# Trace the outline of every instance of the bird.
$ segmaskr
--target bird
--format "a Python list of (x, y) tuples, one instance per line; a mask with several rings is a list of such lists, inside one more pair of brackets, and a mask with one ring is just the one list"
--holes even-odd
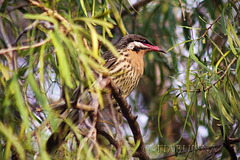
[(144, 71), (144, 56), (147, 52), (154, 51), (165, 53), (167, 53), (159, 47), (152, 44), (149, 40), (142, 36), (137, 34), (129, 34), (125, 36), (114, 46), (119, 54), (119, 57), (117, 57), (110, 52), (110, 51), (103, 53), (102, 57), (103, 57), (106, 62), (104, 66), (109, 69), (109, 71), (108, 75), (116, 85), (121, 90), (122, 94), (122, 95), (125, 99), (136, 87)]
[[(118, 57), (110, 51), (107, 51), (102, 54), (102, 57), (105, 61), (104, 67), (108, 69), (108, 74), (107, 74), (119, 89), (123, 98), (127, 98), (131, 92), (135, 89), (138, 84), (140, 79), (144, 72), (144, 55), (149, 52), (156, 51), (162, 53), (166, 53), (164, 50), (150, 42), (147, 38), (137, 34), (128, 34), (122, 38), (119, 42), (114, 45), (118, 53)], [(56, 150), (62, 143), (70, 131), (70, 127), (63, 121), (59, 126), (55, 133), (53, 133), (47, 141), (46, 145), (47, 151), (50, 154), (54, 153)], [(70, 116), (75, 125), (79, 120), (78, 112), (76, 110), (72, 112), (71, 111)]]

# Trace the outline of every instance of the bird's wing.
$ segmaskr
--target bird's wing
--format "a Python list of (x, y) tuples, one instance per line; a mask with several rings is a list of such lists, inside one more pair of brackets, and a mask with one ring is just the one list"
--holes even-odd
[(110, 68), (117, 60), (117, 58), (111, 53), (113, 52), (108, 51), (104, 53), (103, 53), (102, 57), (104, 58), (105, 62), (104, 66), (107, 68)]

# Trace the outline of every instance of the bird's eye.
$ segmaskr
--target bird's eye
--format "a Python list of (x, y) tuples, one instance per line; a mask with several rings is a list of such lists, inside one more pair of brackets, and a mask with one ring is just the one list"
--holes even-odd
[(143, 43), (147, 43), (147, 41), (145, 40), (143, 40)]

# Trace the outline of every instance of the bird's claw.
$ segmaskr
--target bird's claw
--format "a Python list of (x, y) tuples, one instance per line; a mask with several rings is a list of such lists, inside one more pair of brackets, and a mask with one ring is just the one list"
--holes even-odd
[(115, 102), (114, 107), (118, 113), (121, 113), (121, 109), (119, 105), (116, 103)]
[(119, 93), (119, 95), (123, 95), (123, 91), (118, 87), (117, 86)]

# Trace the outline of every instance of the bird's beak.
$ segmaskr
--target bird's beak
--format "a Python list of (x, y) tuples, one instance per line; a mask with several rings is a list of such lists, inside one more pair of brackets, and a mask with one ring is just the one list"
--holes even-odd
[(151, 49), (149, 50), (160, 52), (166, 54), (166, 52), (162, 49), (157, 46), (153, 46), (148, 44), (143, 44), (149, 47)]
[(160, 52), (166, 54), (166, 52), (162, 49), (157, 46), (153, 46), (149, 48), (152, 49), (154, 51)]
[(166, 54), (168, 53), (163, 50), (164, 49), (159, 48), (158, 52), (160, 52)]

